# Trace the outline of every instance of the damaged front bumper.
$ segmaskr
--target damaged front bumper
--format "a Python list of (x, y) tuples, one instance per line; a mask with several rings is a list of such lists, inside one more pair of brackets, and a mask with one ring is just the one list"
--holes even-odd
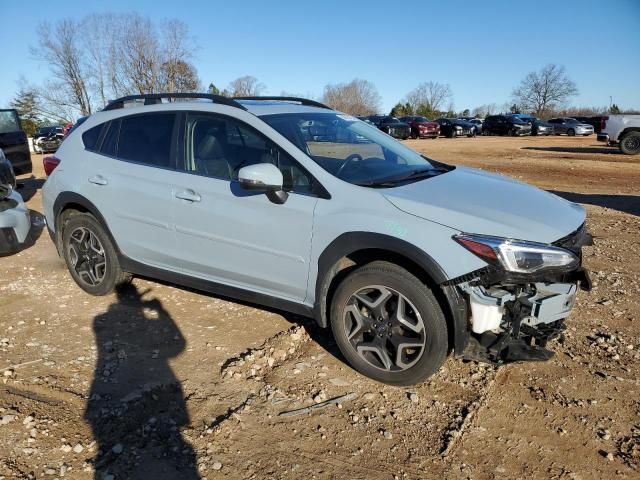
[[(550, 340), (560, 337), (565, 327), (564, 321), (569, 315), (574, 305), (578, 288), (587, 291), (591, 290), (591, 282), (587, 270), (580, 266), (572, 271), (555, 274), (529, 275), (516, 275), (495, 267), (488, 267), (453, 281), (467, 302), (468, 322), (468, 340), (462, 354), (464, 358), (496, 364), (501, 364), (518, 361), (547, 360), (553, 356), (553, 352), (545, 348)], [(581, 260), (581, 247), (592, 244), (591, 237), (583, 226), (573, 234), (560, 240), (556, 243), (575, 252)]]

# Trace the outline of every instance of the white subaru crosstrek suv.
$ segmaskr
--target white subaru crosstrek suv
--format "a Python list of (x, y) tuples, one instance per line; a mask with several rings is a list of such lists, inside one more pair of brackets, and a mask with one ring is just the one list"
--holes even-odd
[(44, 208), (51, 237), (77, 285), (92, 295), (106, 295), (133, 275), (142, 275), (312, 317), (323, 327), (330, 327), (343, 356), (355, 369), (376, 380), (397, 385), (415, 384), (435, 372), (448, 354), (494, 363), (551, 358), (545, 344), (561, 333), (575, 301), (577, 286), (589, 290), (590, 280), (581, 265), (581, 247), (589, 242), (583, 208), (549, 193), (505, 177), (463, 167), (444, 164), (421, 155), (368, 124), (314, 101), (285, 97), (228, 98), (203, 94), (153, 94), (127, 97), (113, 101), (104, 110), (91, 116), (65, 140), (52, 160), (57, 166), (43, 187)]

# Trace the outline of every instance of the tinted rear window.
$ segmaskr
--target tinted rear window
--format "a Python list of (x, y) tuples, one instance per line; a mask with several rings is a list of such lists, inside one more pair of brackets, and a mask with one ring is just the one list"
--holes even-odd
[(11, 110), (7, 111), (0, 111), (0, 133), (9, 133), (21, 131), (21, 129), (18, 117), (15, 111)]
[(172, 167), (171, 156), (171, 146), (175, 114), (171, 113), (153, 113), (122, 118), (120, 128), (118, 143), (118, 158), (135, 162), (166, 168)]
[(109, 122), (109, 123), (100, 148), (100, 153), (106, 155), (115, 157), (117, 154), (118, 140), (120, 125), (120, 119)]
[(102, 130), (105, 124), (100, 124), (100, 125), (93, 127), (82, 134), (82, 139), (85, 149), (93, 151), (97, 150), (98, 142)]

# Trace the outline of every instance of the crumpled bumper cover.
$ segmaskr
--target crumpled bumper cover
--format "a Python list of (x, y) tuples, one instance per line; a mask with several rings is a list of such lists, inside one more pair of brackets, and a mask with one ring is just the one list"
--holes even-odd
[[(588, 271), (581, 265), (571, 271), (549, 272), (530, 275), (515, 274), (496, 267), (490, 266), (455, 279), (450, 280), (447, 284), (456, 286), (466, 293), (468, 298), (482, 296), (484, 305), (492, 305), (502, 313), (497, 314), (490, 329), (484, 328), (478, 329), (472, 317), (468, 319), (475, 330), (470, 332), (467, 346), (463, 354), (466, 358), (490, 363), (499, 364), (519, 361), (548, 360), (553, 356), (553, 352), (545, 348), (549, 341), (560, 336), (565, 328), (564, 321), (569, 315), (573, 307), (578, 287), (586, 291), (591, 290), (592, 284)], [(577, 230), (555, 242), (554, 245), (573, 251), (582, 261), (582, 246), (593, 244), (592, 238), (583, 223)]]
[(7, 198), (0, 200), (0, 255), (5, 255), (18, 251), (27, 239), (31, 228), (31, 220), (29, 210), (18, 193), (14, 191)]

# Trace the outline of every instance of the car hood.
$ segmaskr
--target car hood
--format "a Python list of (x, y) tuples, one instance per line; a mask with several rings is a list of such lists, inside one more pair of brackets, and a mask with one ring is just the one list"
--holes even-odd
[(384, 196), (395, 206), (406, 213), (451, 227), (462, 232), (489, 235), (547, 243), (555, 241), (576, 230), (585, 220), (585, 210), (580, 206), (540, 189), (503, 176), (464, 167), (458, 167), (451, 171), (428, 179), (381, 191)]

